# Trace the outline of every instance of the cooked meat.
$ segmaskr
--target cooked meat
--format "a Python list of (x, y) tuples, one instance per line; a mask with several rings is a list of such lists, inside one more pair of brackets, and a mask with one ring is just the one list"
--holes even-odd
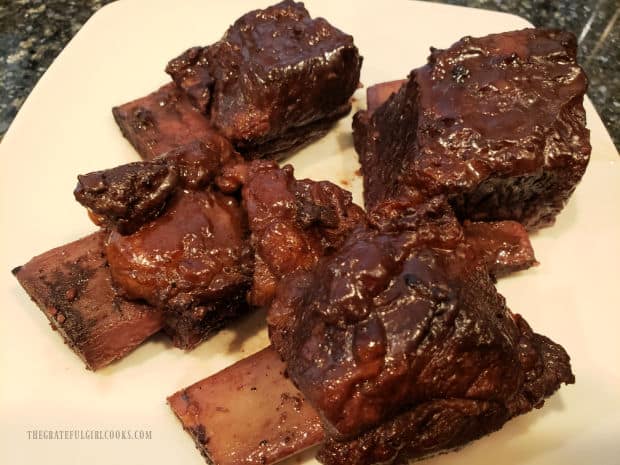
[(405, 231), (417, 241), (434, 247), (454, 249), (463, 243), (464, 235), (462, 227), (456, 218), (453, 210), (444, 196), (436, 196), (428, 199), (421, 195), (407, 197), (395, 198), (384, 201), (368, 214), (369, 221), (372, 227), (383, 233), (399, 233)]
[(76, 199), (89, 210), (96, 224), (115, 229), (122, 234), (132, 234), (143, 224), (157, 217), (165, 210), (166, 202), (179, 188), (198, 189), (207, 187), (219, 173), (222, 165), (240, 159), (237, 154), (228, 150), (216, 151), (200, 142), (196, 141), (187, 145), (180, 147), (149, 161), (125, 164), (114, 168), (78, 176), (78, 185), (74, 192)]
[(366, 208), (371, 209), (385, 199), (421, 192), (427, 196), (446, 194), (461, 219), (480, 220), (517, 220), (530, 230), (551, 225), (582, 177), (588, 162), (591, 148), (582, 103), (588, 80), (576, 61), (576, 40), (572, 34), (560, 31), (528, 29), (476, 38), (466, 37), (446, 50), (433, 49), (427, 65), (412, 71), (406, 84), (371, 115), (362, 112), (354, 120), (355, 145), (359, 152), (364, 182)]
[[(320, 442), (323, 437), (323, 431), (317, 414), (285, 374), (285, 366), (276, 351), (268, 347), (193, 385), (181, 390), (168, 398), (170, 406), (209, 463), (219, 465), (265, 465), (274, 463)], [(251, 421), (247, 420), (251, 411)]]
[(210, 150), (220, 153), (229, 153), (233, 150), (228, 140), (223, 137), (212, 127), (207, 119), (197, 109), (193, 107), (188, 98), (173, 82), (142, 98), (113, 108), (113, 115), (123, 134), (144, 159), (152, 159), (162, 154), (196, 141), (202, 142)]
[[(397, 415), (373, 430), (368, 431), (349, 441), (339, 441), (329, 437), (317, 456), (325, 464), (344, 464), (367, 465), (379, 463), (396, 464), (424, 458), (439, 453), (457, 449), (469, 442), (500, 429), (506, 422), (515, 416), (542, 407), (544, 398), (553, 394), (561, 384), (574, 382), (574, 377), (571, 373), (568, 356), (562, 347), (545, 337), (534, 333), (520, 315), (513, 315), (513, 321), (510, 326), (516, 326), (518, 366), (523, 380), (520, 388), (511, 400), (500, 400), (485, 396), (480, 400), (474, 393), (484, 387), (486, 374), (481, 371), (479, 379), (470, 389), (473, 396), (437, 398), (416, 404), (413, 408)], [(486, 349), (482, 348), (482, 356)]]
[(165, 328), (172, 336), (176, 346), (187, 349), (192, 348), (228, 320), (247, 311), (245, 296), (250, 287), (253, 264), (246, 215), (235, 198), (209, 188), (203, 191), (179, 190), (170, 201), (164, 213), (156, 219), (145, 224), (133, 234), (124, 236), (116, 231), (111, 232), (106, 250), (112, 276), (123, 295), (130, 299), (142, 299), (154, 306), (165, 309)]
[(113, 287), (104, 252), (104, 232), (98, 232), (76, 241), (51, 250), (30, 260), (27, 264), (12, 270), (20, 283), (50, 321), (51, 326), (61, 334), (67, 344), (85, 363), (88, 369), (97, 370), (125, 356), (162, 327), (162, 311), (144, 304), (126, 301), (118, 296)]
[(247, 13), (236, 21), (226, 32), (221, 40), (209, 46), (191, 48), (169, 63), (166, 70), (181, 89), (187, 93), (196, 107), (208, 117), (211, 123), (241, 151), (251, 157), (273, 156), (324, 132), (327, 126), (350, 110), (350, 98), (358, 85), (362, 59), (350, 36), (333, 27), (323, 18), (311, 19), (303, 4), (287, 0), (268, 8)]
[[(143, 300), (165, 310), (165, 328), (179, 347), (190, 348), (221, 327), (225, 321), (247, 310), (248, 304), (261, 306), (269, 304), (279, 280), (296, 269), (310, 269), (319, 258), (335, 249), (354, 226), (366, 222), (363, 210), (352, 203), (349, 193), (330, 183), (294, 179), (291, 167), (279, 168), (275, 162), (259, 161), (247, 163), (232, 154), (222, 161), (213, 153), (204, 153), (204, 146), (197, 142), (148, 161), (130, 164), (80, 177), (75, 197), (89, 208), (97, 223), (112, 230), (106, 251), (115, 283), (126, 298)], [(242, 186), (243, 207), (236, 201)]]
[[(319, 329), (311, 317), (309, 329), (319, 333), (331, 324), (338, 326), (338, 312), (355, 311), (357, 298), (367, 305), (373, 298), (364, 294), (366, 287), (376, 292), (374, 280), (393, 279), (398, 267), (419, 271), (414, 265), (401, 263), (415, 256), (414, 247), (421, 246), (421, 255), (439, 257), (436, 264), (431, 258), (426, 278), (444, 275), (433, 269), (445, 265), (461, 282), (469, 270), (485, 274), (478, 264), (489, 265), (495, 273), (521, 267), (533, 254), (524, 227), (514, 222), (459, 224), (446, 199), (441, 196), (414, 204), (405, 199), (386, 201), (366, 221), (360, 209), (350, 202), (350, 197), (333, 184), (294, 179), (290, 165), (281, 169), (272, 162), (256, 161), (249, 164), (227, 166), (222, 174), (223, 185), (243, 189), (243, 198), (247, 205), (256, 256), (253, 297), (257, 305), (268, 305), (278, 287), (278, 300), (270, 311), (271, 336), (277, 347), (286, 347), (302, 327), (291, 321), (313, 307), (330, 321)], [(301, 409), (291, 418), (284, 414), (280, 393), (291, 386), (276, 352), (268, 348), (168, 398), (171, 406), (208, 460), (218, 465), (253, 463), (269, 464), (322, 440), (323, 436), (318, 417), (299, 392), (295, 394)], [(392, 312), (391, 325), (416, 324), (427, 300), (450, 301), (449, 292), (459, 292), (440, 282), (427, 285), (413, 273), (405, 273), (405, 284), (422, 295), (408, 296), (396, 287), (380, 294), (377, 313)], [(351, 333), (353, 338), (361, 338), (370, 353), (353, 353), (363, 363), (376, 364), (373, 355), (385, 354), (375, 340), (384, 332), (373, 319), (366, 327), (362, 323)], [(335, 254), (328, 273), (313, 271), (320, 258)], [(346, 366), (322, 365), (323, 359), (316, 359), (325, 371), (347, 378)], [(314, 361), (317, 340), (310, 337), (308, 357)], [(243, 415), (248, 410), (254, 411), (254, 423), (244, 426)], [(393, 329), (398, 338), (416, 340), (417, 327), (404, 336)], [(341, 382), (329, 377), (325, 380), (311, 379), (310, 384), (334, 381), (329, 390)], [(251, 393), (265, 388), (269, 391), (257, 397)], [(231, 396), (231, 384), (242, 387)], [(327, 345), (325, 351), (334, 351), (334, 345)], [(501, 306), (502, 316), (511, 315)], [(341, 252), (353, 247), (355, 253)], [(508, 349), (506, 358), (515, 354)], [(346, 315), (344, 325), (351, 324)], [(370, 368), (361, 366), (360, 373)], [(346, 336), (339, 341), (346, 345)], [(463, 405), (476, 404), (468, 400)]]
[(338, 120), (347, 115), (350, 111), (350, 105), (341, 107), (341, 110), (327, 117), (302, 126), (291, 128), (277, 138), (267, 141), (256, 147), (241, 147), (240, 144), (236, 144), (237, 148), (246, 158), (253, 159), (267, 158), (274, 160), (281, 160), (292, 155), (306, 146), (325, 136)]
[(373, 227), (382, 232), (396, 233), (406, 231), (411, 235), (415, 235), (417, 241), (439, 248), (457, 250), (470, 261), (484, 264), (493, 277), (502, 277), (513, 272), (523, 270), (537, 264), (533, 249), (527, 232), (521, 224), (513, 221), (483, 222), (475, 222), (465, 221), (462, 226), (456, 218), (453, 210), (444, 196), (437, 196), (427, 200), (417, 192), (416, 197), (390, 199), (382, 202), (369, 215), (369, 220)]
[(268, 322), (272, 342), (287, 364), (287, 372), (324, 421), (328, 440), (319, 456), (327, 464), (366, 464), (402, 462), (459, 446), (499, 428), (512, 417), (541, 406), (544, 398), (559, 388), (560, 384), (573, 382), (568, 356), (560, 346), (532, 332), (524, 321), (506, 308), (504, 299), (497, 292), (486, 269), (470, 257), (471, 249), (460, 246), (453, 250), (450, 236), (445, 248), (438, 248), (441, 235), (419, 234), (415, 231), (389, 232), (360, 228), (351, 235), (337, 252), (320, 260), (313, 270), (297, 272), (282, 281), (269, 311)]
[(261, 306), (269, 304), (280, 279), (296, 270), (312, 268), (319, 258), (334, 251), (355, 227), (366, 223), (365, 214), (361, 208), (354, 204), (350, 193), (327, 181), (296, 180), (290, 165), (279, 168), (275, 162), (255, 161), (248, 164), (226, 167), (218, 181), (221, 186), (243, 186), (242, 194), (244, 206), (247, 210), (252, 243), (255, 253), (255, 269), (252, 290), (249, 296), (251, 304)]
[(175, 166), (170, 166), (163, 159), (156, 162), (137, 162), (124, 165), (111, 169), (100, 171), (78, 176), (78, 185), (74, 191), (74, 195), (77, 201), (87, 208), (96, 224), (110, 228), (114, 227), (122, 234), (129, 234), (133, 232), (146, 222), (156, 217), (162, 212), (169, 197), (176, 191), (179, 181), (178, 171)]

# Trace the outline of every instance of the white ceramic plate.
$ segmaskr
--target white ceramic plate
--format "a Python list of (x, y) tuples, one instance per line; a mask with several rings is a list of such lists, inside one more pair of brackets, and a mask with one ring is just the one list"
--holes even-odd
[[(78, 33), (33, 90), (0, 146), (0, 187), (2, 299), (0, 341), (0, 463), (13, 465), (43, 463), (50, 465), (95, 464), (203, 465), (204, 461), (165, 403), (166, 396), (267, 345), (262, 314), (255, 315), (226, 330), (187, 355), (170, 347), (163, 337), (154, 338), (125, 359), (97, 373), (89, 372), (49, 327), (46, 320), (8, 272), (36, 254), (86, 235), (95, 229), (72, 196), (77, 174), (137, 160), (138, 156), (120, 134), (111, 117), (111, 106), (145, 95), (168, 80), (163, 71), (166, 61), (192, 45), (212, 43), (241, 13), (268, 4), (240, 0), (204, 1), (126, 0), (103, 7)], [(615, 148), (593, 108), (587, 103), (588, 121), (592, 134), (593, 158), (583, 181), (556, 225), (532, 238), (541, 266), (500, 282), (511, 309), (523, 313), (535, 329), (564, 345), (572, 357), (578, 384), (563, 388), (541, 410), (513, 420), (502, 430), (457, 452), (425, 463), (518, 464), (616, 464), (620, 432), (619, 309), (620, 259), (620, 168)], [(512, 15), (411, 1), (312, 0), (306, 4), (313, 15), (322, 16), (353, 35), (365, 59), (361, 80), (367, 84), (401, 78), (425, 61), (430, 46), (446, 47), (464, 35), (480, 35), (526, 27), (529, 23)], [(358, 203), (361, 199), (361, 179), (353, 174), (358, 164), (351, 144), (349, 116), (329, 136), (293, 157), (298, 177), (328, 179), (353, 190)], [(29, 440), (27, 431), (49, 429), (151, 429), (152, 440)], [(363, 105), (363, 90), (357, 100)]]

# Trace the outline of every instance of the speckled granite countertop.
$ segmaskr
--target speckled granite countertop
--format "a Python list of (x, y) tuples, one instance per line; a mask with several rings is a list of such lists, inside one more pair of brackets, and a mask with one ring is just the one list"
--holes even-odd
[[(24, 100), (38, 79), (66, 44), (92, 14), (111, 0), (0, 0), (0, 138), (5, 133)], [(579, 38), (580, 60), (590, 78), (589, 95), (612, 136), (617, 148), (620, 144), (620, 4), (615, 0), (439, 0), (439, 2), (503, 11), (520, 15), (537, 26), (556, 27), (572, 31)]]

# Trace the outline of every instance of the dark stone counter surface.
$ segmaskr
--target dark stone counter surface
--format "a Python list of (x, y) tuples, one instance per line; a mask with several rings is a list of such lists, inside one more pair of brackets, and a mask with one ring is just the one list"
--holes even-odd
[[(24, 100), (39, 78), (65, 45), (91, 15), (111, 0), (0, 0), (0, 138), (5, 133)], [(590, 78), (589, 95), (618, 147), (620, 142), (620, 1), (612, 0), (438, 0), (441, 2), (508, 12), (522, 16), (537, 26), (554, 27), (570, 30), (579, 38), (580, 60)]]

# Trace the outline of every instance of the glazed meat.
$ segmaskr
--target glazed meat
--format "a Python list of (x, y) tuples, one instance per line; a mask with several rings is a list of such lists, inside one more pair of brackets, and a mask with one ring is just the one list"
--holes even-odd
[(140, 162), (132, 163), (108, 170), (95, 172), (78, 176), (78, 185), (74, 191), (74, 195), (77, 201), (87, 208), (93, 221), (98, 225), (116, 229), (122, 234), (129, 234), (134, 232), (144, 223), (158, 216), (165, 207), (167, 199), (177, 190), (179, 182), (178, 171), (163, 160), (155, 162)]
[(269, 304), (279, 280), (294, 270), (311, 268), (320, 257), (336, 249), (354, 227), (367, 221), (363, 210), (352, 203), (351, 194), (330, 183), (295, 179), (291, 166), (280, 169), (275, 162), (259, 161), (248, 163), (235, 154), (220, 159), (213, 153), (205, 154), (204, 144), (197, 142), (175, 150), (149, 161), (134, 163), (80, 177), (75, 197), (89, 209), (95, 222), (111, 230), (106, 251), (113, 279), (122, 295), (129, 300), (142, 300), (164, 310), (165, 328), (178, 347), (191, 348), (220, 327), (225, 321), (246, 311), (249, 305), (262, 306)]
[(379, 204), (369, 215), (369, 220), (372, 226), (381, 232), (396, 233), (406, 231), (418, 241), (434, 247), (458, 251), (466, 260), (484, 265), (494, 278), (506, 276), (510, 273), (527, 269), (537, 264), (533, 249), (527, 232), (521, 224), (513, 221), (483, 222), (474, 222), (466, 221), (461, 225), (456, 218), (453, 210), (444, 196), (437, 196), (427, 200), (419, 194), (414, 197), (390, 199)]
[(433, 49), (427, 65), (412, 71), (406, 84), (371, 115), (364, 112), (357, 114), (354, 121), (355, 146), (359, 152), (364, 178), (364, 196), (367, 209), (371, 209), (383, 200), (420, 192), (427, 196), (446, 194), (461, 219), (480, 220), (516, 220), (531, 230), (551, 225), (582, 177), (588, 162), (591, 148), (582, 103), (587, 85), (586, 75), (576, 62), (576, 40), (572, 34), (560, 31), (528, 29), (476, 38), (466, 37), (446, 50)]
[(241, 161), (240, 156), (227, 150), (214, 151), (201, 142), (196, 141), (148, 161), (127, 164), (111, 169), (80, 176), (74, 196), (88, 209), (95, 222), (109, 229), (105, 252), (113, 281), (120, 295), (132, 301), (145, 301), (164, 312), (164, 328), (179, 348), (190, 349), (222, 327), (224, 323), (248, 310), (246, 299), (253, 275), (253, 260), (246, 214), (237, 197), (222, 193), (213, 184), (223, 165)]
[[(472, 271), (484, 275), (489, 271), (497, 275), (529, 266), (535, 261), (525, 228), (514, 222), (460, 224), (446, 199), (440, 196), (428, 200), (421, 197), (416, 204), (404, 199), (386, 201), (367, 218), (342, 190), (329, 183), (294, 180), (290, 166), (279, 169), (273, 162), (256, 161), (223, 169), (222, 180), (225, 186), (243, 186), (243, 198), (248, 207), (256, 264), (252, 295), (257, 305), (266, 305), (277, 297), (269, 313), (270, 335), (275, 345), (289, 355), (289, 349), (304, 351), (308, 359), (300, 370), (304, 372), (315, 360), (321, 368), (307, 373), (318, 376), (306, 382), (317, 388), (319, 397), (327, 391), (330, 406), (334, 393), (342, 396), (359, 375), (377, 367), (378, 357), (386, 352), (378, 343), (390, 344), (375, 317), (339, 339), (345, 346), (352, 338), (366, 345), (364, 351), (354, 353), (360, 369), (350, 378), (345, 366), (315, 358), (317, 347), (322, 347), (321, 332), (332, 324), (339, 326), (338, 312), (356, 312), (356, 306), (366, 304), (370, 309), (357, 312), (370, 314), (373, 295), (365, 295), (366, 288), (374, 292), (388, 280), (392, 279), (406, 260), (416, 258), (429, 263), (425, 271), (427, 280), (442, 275), (443, 267), (449, 270), (452, 281), (425, 283), (412, 273), (406, 274), (405, 283), (428, 301), (413, 302), (419, 295), (408, 296), (396, 287), (379, 294), (376, 311), (390, 321), (385, 326), (395, 333), (400, 348), (423, 337), (424, 327), (398, 330), (398, 325), (415, 325), (421, 321), (429, 300), (451, 301), (450, 292), (461, 292), (459, 286)], [(268, 464), (323, 440), (319, 418), (300, 393), (295, 394), (300, 407), (293, 416), (283, 413), (287, 408), (279, 393), (292, 387), (274, 348), (268, 348), (168, 398), (170, 405), (207, 459), (218, 465), (257, 463)], [(305, 323), (319, 337), (307, 336), (301, 348), (293, 342)], [(318, 311), (329, 321), (317, 326), (315, 316), (298, 323), (306, 311)], [(344, 354), (330, 342), (319, 351)], [(250, 409), (253, 413), (253, 423), (245, 425), (243, 414)], [(503, 361), (515, 354), (513, 348), (504, 353)], [(486, 370), (495, 357), (475, 369)], [(236, 391), (230, 391), (231, 382), (241, 387)], [(355, 324), (345, 315), (343, 325)], [(251, 394), (265, 388), (269, 393)], [(480, 279), (489, 286), (487, 276)], [(502, 315), (511, 315), (501, 307)], [(328, 270), (321, 264), (328, 260)], [(469, 363), (476, 355), (462, 363)]]
[(233, 150), (230, 142), (213, 129), (209, 122), (190, 102), (188, 98), (173, 82), (142, 98), (113, 108), (113, 115), (123, 134), (135, 148), (141, 157), (148, 160), (175, 149), (197, 141), (202, 142), (208, 149), (217, 153), (229, 153)]
[(243, 186), (242, 195), (244, 206), (247, 211), (252, 245), (255, 252), (255, 267), (252, 290), (249, 296), (250, 303), (257, 306), (264, 306), (270, 303), (279, 280), (298, 269), (308, 270), (314, 266), (319, 258), (330, 253), (338, 248), (353, 228), (366, 223), (365, 212), (354, 204), (350, 193), (327, 181), (296, 180), (290, 165), (279, 168), (275, 162), (263, 161), (254, 161), (247, 164), (226, 167), (218, 180), (220, 188)]
[[(519, 346), (517, 370), (521, 370), (522, 382), (519, 389), (512, 399), (506, 400), (467, 398), (452, 398), (434, 399), (421, 403), (385, 422), (375, 429), (368, 431), (349, 441), (339, 441), (329, 437), (318, 454), (318, 459), (326, 464), (344, 464), (369, 465), (379, 463), (403, 463), (458, 449), (469, 442), (498, 430), (513, 417), (543, 406), (544, 398), (552, 395), (561, 385), (574, 382), (568, 355), (562, 347), (544, 336), (534, 333), (521, 316), (515, 314), (512, 326), (516, 329)], [(479, 378), (484, 378), (483, 372)]]
[(88, 209), (96, 224), (115, 229), (122, 234), (132, 234), (143, 224), (159, 216), (165, 208), (167, 200), (179, 189), (183, 188), (195, 190), (205, 188), (219, 175), (222, 165), (240, 160), (240, 156), (229, 150), (215, 150), (201, 142), (196, 141), (161, 155), (150, 161), (131, 163), (114, 168), (78, 176), (78, 185), (74, 192), (77, 201)]
[(176, 346), (189, 350), (220, 327), (224, 322), (247, 311), (245, 296), (250, 287), (253, 265), (246, 215), (235, 198), (211, 189), (202, 191), (181, 190), (176, 193), (163, 214), (156, 219), (143, 225), (139, 230), (130, 235), (122, 235), (116, 231), (111, 231), (106, 251), (113, 279), (126, 298), (144, 300), (150, 304), (164, 309), (166, 331), (171, 335)]
[(568, 356), (561, 347), (542, 336), (534, 334), (520, 316), (511, 313), (496, 290), (487, 270), (471, 257), (471, 248), (460, 246), (452, 250), (452, 237), (441, 249), (441, 234), (419, 234), (415, 231), (383, 232), (376, 229), (360, 228), (351, 235), (337, 252), (320, 260), (315, 268), (289, 276), (280, 285), (268, 314), (271, 341), (287, 364), (287, 373), (323, 419), (327, 440), (318, 457), (326, 464), (400, 463), (457, 447), (500, 428), (508, 419), (537, 407), (563, 383), (574, 382)]
[(50, 321), (51, 326), (63, 337), (66, 343), (84, 362), (89, 369), (97, 370), (125, 356), (152, 335), (160, 330), (163, 324), (162, 311), (142, 303), (126, 301), (118, 296), (114, 288), (106, 261), (104, 250), (105, 233), (98, 232), (76, 241), (51, 250), (32, 259), (26, 264), (13, 270), (14, 275)]
[(186, 92), (196, 107), (208, 117), (210, 122), (242, 152), (252, 158), (277, 155), (323, 135), (331, 124), (350, 110), (350, 98), (358, 85), (362, 60), (351, 36), (343, 33), (321, 18), (312, 19), (302, 4), (288, 0), (267, 8), (247, 13), (236, 21), (226, 32), (221, 40), (209, 46), (191, 48), (169, 63), (166, 69), (178, 86)]

